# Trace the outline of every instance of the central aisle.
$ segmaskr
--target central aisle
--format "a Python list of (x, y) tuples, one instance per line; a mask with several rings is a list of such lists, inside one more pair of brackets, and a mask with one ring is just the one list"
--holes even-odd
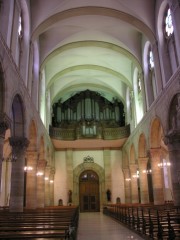
[(123, 240), (127, 239), (136, 240), (142, 240), (143, 238), (136, 234), (119, 223), (108, 217), (102, 213), (98, 212), (99, 213), (80, 213), (79, 218), (79, 224), (78, 231), (77, 240)]

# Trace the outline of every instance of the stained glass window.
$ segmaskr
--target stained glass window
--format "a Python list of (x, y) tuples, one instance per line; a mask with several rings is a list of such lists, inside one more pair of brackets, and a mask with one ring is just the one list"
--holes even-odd
[(172, 20), (171, 10), (169, 9), (168, 8), (165, 18), (165, 32), (168, 37), (170, 37), (173, 33), (174, 30)]

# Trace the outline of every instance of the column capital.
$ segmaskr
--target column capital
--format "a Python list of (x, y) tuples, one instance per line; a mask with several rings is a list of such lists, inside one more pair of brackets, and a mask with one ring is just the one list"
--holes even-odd
[(6, 130), (10, 127), (11, 120), (10, 119), (5, 113), (0, 112), (0, 137), (3, 138), (4, 138)]
[(139, 157), (138, 160), (139, 164), (147, 164), (149, 158), (147, 157)]
[(46, 164), (47, 166), (47, 161), (45, 160), (38, 160), (37, 164), (37, 168), (40, 169), (41, 169), (45, 170)]
[(157, 147), (159, 148), (150, 148), (150, 151), (149, 149), (151, 160), (153, 159), (151, 158), (155, 158), (160, 156), (161, 152), (161, 147)]
[(27, 138), (23, 137), (10, 137), (9, 140), (10, 145), (15, 149), (17, 150), (15, 151), (20, 151), (24, 150), (28, 147), (29, 143), (29, 140)]
[(172, 130), (164, 137), (164, 141), (166, 145), (177, 143), (180, 143), (180, 130), (176, 130), (175, 128), (172, 132)]

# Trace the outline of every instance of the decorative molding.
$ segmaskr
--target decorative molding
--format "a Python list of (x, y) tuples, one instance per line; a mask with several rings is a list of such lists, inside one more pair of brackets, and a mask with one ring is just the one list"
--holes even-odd
[(128, 138), (130, 134), (130, 125), (126, 125), (128, 126), (120, 127), (115, 127), (109, 128), (103, 127), (99, 127), (98, 126), (96, 135), (82, 135), (81, 132), (80, 128), (75, 126), (74, 128), (57, 128), (50, 126), (49, 129), (49, 134), (51, 138), (59, 140), (67, 140), (86, 139), (90, 139), (88, 138), (95, 139), (114, 140), (126, 138)]
[(94, 163), (94, 158), (89, 156), (90, 155), (87, 156), (83, 158), (85, 164), (86, 163)]
[(15, 152), (19, 152), (26, 149), (27, 148), (29, 144), (29, 140), (27, 138), (23, 137), (10, 137), (9, 140), (10, 144), (15, 151)]
[(0, 112), (0, 137), (4, 138), (5, 132), (10, 126), (11, 125), (11, 121), (9, 117), (4, 113)]

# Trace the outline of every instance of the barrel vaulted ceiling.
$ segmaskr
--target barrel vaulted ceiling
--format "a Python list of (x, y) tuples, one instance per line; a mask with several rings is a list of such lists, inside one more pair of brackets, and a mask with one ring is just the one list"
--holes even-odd
[(125, 102), (127, 88), (132, 89), (132, 71), (134, 66), (137, 66), (141, 72), (142, 56), (141, 44), (145, 38), (154, 43), (154, 24), (153, 20), (154, 12), (154, 0), (94, 0), (35, 0), (31, 0), (32, 41), (38, 43), (39, 49), (39, 58), (41, 71), (44, 71), (45, 75), (46, 91), (50, 91), (51, 95), (51, 104), (59, 99), (65, 100), (76, 93), (82, 90), (89, 89), (98, 92), (108, 99), (117, 98)]

